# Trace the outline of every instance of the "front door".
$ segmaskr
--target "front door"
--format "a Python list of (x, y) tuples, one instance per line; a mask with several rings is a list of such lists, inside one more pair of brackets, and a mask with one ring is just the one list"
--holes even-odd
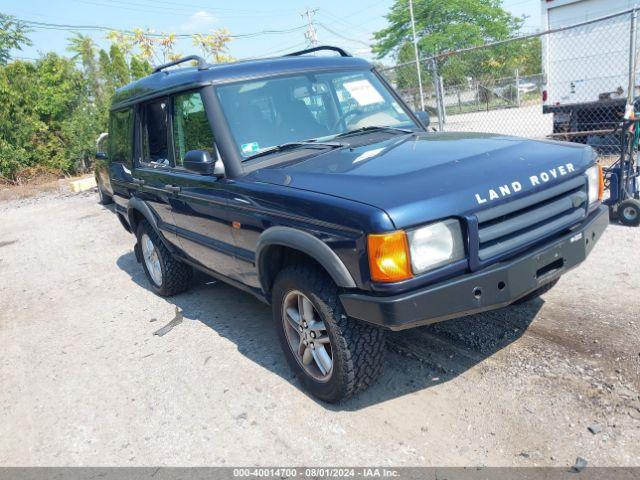
[[(171, 135), (173, 147), (174, 164), (171, 170), (170, 185), (173, 191), (170, 202), (176, 225), (176, 232), (183, 250), (190, 259), (209, 269), (235, 280), (241, 280), (235, 253), (235, 248), (231, 231), (231, 221), (228, 210), (228, 196), (227, 181), (222, 174), (204, 175), (191, 173), (183, 168), (183, 160), (186, 153), (191, 150), (207, 150), (213, 158), (217, 158), (213, 133), (207, 118), (200, 93), (196, 91), (179, 94), (172, 98), (171, 111)], [(216, 163), (221, 167), (221, 160)]]

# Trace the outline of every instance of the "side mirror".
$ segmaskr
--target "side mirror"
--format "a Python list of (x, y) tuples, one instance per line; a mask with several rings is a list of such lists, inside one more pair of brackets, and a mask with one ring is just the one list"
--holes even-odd
[(106, 152), (104, 152), (100, 151), (96, 153), (95, 158), (99, 160), (107, 160), (108, 158), (108, 156)]
[(429, 114), (425, 111), (417, 111), (413, 113), (416, 115), (416, 116), (420, 121), (425, 128), (429, 127), (430, 121)]
[(205, 150), (191, 150), (186, 153), (183, 160), (183, 167), (187, 170), (191, 172), (203, 175), (210, 175), (213, 173), (215, 161), (214, 163), (209, 152)]

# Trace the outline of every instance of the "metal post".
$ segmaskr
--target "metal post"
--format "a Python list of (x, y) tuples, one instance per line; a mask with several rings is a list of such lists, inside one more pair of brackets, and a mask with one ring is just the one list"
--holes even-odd
[(440, 92), (439, 99), (440, 97), (442, 116), (443, 120), (442, 125), (443, 123), (443, 129), (447, 121), (445, 103), (444, 104), (445, 95), (443, 81), (443, 77), (439, 75), (438, 77), (439, 81), (439, 90)]
[(435, 58), (431, 58), (432, 68), (432, 74), (434, 87), (434, 91), (436, 96), (436, 102), (438, 118), (438, 131), (444, 131), (444, 119), (443, 110), (442, 93), (440, 87), (440, 83), (441, 79), (438, 73), (437, 63)]
[(637, 11), (635, 8), (631, 14), (630, 33), (629, 68), (628, 88), (627, 95), (627, 110), (625, 117), (632, 111), (634, 101), (635, 85), (635, 73), (636, 67), (635, 63), (636, 59), (636, 33)]
[(421, 110), (425, 112), (424, 96), (421, 77), (421, 71), (419, 59), (418, 44), (415, 27), (415, 24), (413, 8), (413, 4), (412, 0), (409, 0), (409, 7), (414, 47), (415, 62), (416, 66), (418, 83), (419, 87), (420, 100)]
[(520, 86), (519, 70), (516, 67), (515, 72), (515, 76), (516, 96), (516, 102), (518, 109), (521, 105), (521, 97), (519, 85)]

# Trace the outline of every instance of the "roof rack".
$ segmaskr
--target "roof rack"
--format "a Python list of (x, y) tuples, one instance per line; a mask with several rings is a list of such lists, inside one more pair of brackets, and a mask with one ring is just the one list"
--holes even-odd
[(160, 65), (155, 68), (152, 73), (156, 73), (173, 66), (183, 63), (191, 61), (196, 61), (197, 63), (198, 70), (206, 70), (210, 66), (205, 59), (197, 55), (190, 55), (171, 62)]
[(286, 56), (299, 56), (318, 51), (324, 51), (324, 50), (337, 52), (343, 57), (351, 57), (351, 55), (347, 52), (341, 48), (333, 46), (323, 45), (325, 46), (319, 46), (287, 54)]

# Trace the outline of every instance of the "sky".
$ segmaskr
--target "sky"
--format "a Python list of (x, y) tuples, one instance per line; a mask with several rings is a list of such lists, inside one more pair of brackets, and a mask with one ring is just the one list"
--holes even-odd
[[(301, 14), (307, 9), (314, 10), (313, 18), (319, 44), (330, 44), (340, 46), (355, 55), (370, 59), (374, 58), (367, 46), (371, 43), (372, 33), (386, 26), (385, 16), (394, 0), (239, 0), (233, 1), (187, 0), (0, 0), (0, 12), (16, 16), (21, 19), (68, 25), (98, 25), (116, 29), (150, 28), (156, 32), (183, 34), (202, 32), (224, 27), (234, 34), (257, 34), (244, 38), (234, 39), (229, 45), (231, 55), (239, 59), (281, 54), (307, 47), (305, 32), (307, 21)], [(36, 58), (40, 52), (53, 51), (66, 55), (67, 40), (73, 32), (39, 29), (29, 34), (34, 46), (15, 53), (15, 57)], [(524, 31), (529, 33), (540, 28), (541, 0), (504, 0), (502, 6), (516, 16), (527, 16)], [(176, 50), (184, 55), (198, 53), (190, 39), (179, 40)], [(104, 32), (88, 32), (100, 46), (109, 46)]]

